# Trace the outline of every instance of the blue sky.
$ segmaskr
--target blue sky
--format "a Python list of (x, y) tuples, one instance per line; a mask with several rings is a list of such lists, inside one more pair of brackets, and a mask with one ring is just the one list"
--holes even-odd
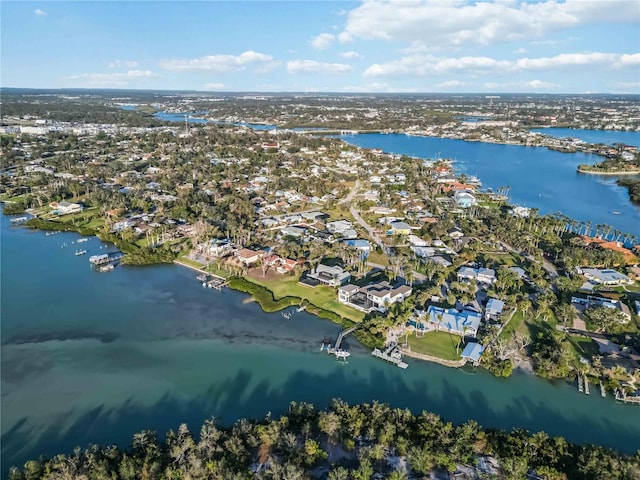
[(461, 0), (407, 0), (399, 1), (290, 1), (106, 2), (2, 1), (1, 6), (1, 87), (64, 88), (127, 88), (235, 91), (434, 92), (640, 93), (640, 2), (636, 0), (557, 0), (529, 1), (507, 0), (476, 2)]

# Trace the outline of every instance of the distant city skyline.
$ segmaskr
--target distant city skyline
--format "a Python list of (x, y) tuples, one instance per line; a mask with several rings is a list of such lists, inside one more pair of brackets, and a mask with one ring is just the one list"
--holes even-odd
[(469, 2), (461, 0), (409, 0), (400, 2), (372, 1), (355, 2), (335, 1), (90, 2), (3, 1), (1, 7), (1, 86), (32, 88), (116, 88), (213, 91), (315, 92), (570, 93), (640, 93), (640, 4), (635, 0), (598, 0)]

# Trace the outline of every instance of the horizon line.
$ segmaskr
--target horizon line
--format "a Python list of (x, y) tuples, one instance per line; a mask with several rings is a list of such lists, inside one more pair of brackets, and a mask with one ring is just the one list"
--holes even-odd
[(587, 92), (583, 93), (577, 92), (501, 92), (497, 91), (493, 92), (470, 92), (422, 91), (411, 92), (395, 91), (384, 92), (380, 91), (350, 91), (346, 92), (334, 91), (276, 90), (271, 91), (249, 90), (214, 90), (147, 88), (104, 87), (25, 87), (0, 86), (0, 91), (5, 90), (61, 91), (94, 91), (149, 92), (182, 92), (212, 94), (303, 94), (308, 95), (321, 94), (344, 95), (462, 95), (532, 95), (541, 96), (545, 95), (566, 96), (628, 95), (635, 96), (640, 96), (640, 92), (635, 93), (625, 92)]

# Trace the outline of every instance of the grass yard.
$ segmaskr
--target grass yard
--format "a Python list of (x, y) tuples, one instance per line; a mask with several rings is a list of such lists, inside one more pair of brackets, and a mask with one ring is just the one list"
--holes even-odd
[[(460, 356), (456, 351), (456, 346), (461, 337), (445, 332), (427, 332), (421, 339), (411, 335), (408, 339), (409, 346), (413, 352), (434, 356), (448, 360), (459, 360)], [(461, 353), (465, 347), (464, 342), (460, 342), (459, 352)]]
[(263, 277), (259, 274), (249, 276), (249, 281), (263, 286), (272, 291), (275, 299), (291, 296), (298, 297), (306, 300), (320, 308), (331, 311), (356, 322), (360, 322), (364, 319), (364, 314), (337, 301), (337, 294), (336, 290), (330, 287), (322, 286), (318, 286), (314, 288), (305, 286), (298, 284), (298, 276), (291, 276)]
[(500, 335), (500, 338), (505, 339), (509, 338), (516, 332), (521, 329), (524, 323), (525, 319), (525, 315), (521, 310), (517, 310), (509, 322), (504, 328)]
[(592, 358), (595, 355), (599, 355), (599, 348), (596, 342), (590, 338), (586, 338), (581, 336), (569, 335), (568, 337), (571, 345), (575, 353), (576, 360), (578, 360), (581, 356), (588, 359)]

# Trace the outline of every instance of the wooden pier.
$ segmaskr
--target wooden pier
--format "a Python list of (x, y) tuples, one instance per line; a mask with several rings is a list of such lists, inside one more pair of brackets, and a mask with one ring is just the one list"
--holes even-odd
[(584, 391), (583, 385), (583, 381), (582, 377), (580, 373), (578, 373), (577, 378), (578, 384), (578, 388), (579, 392), (583, 393)]
[(345, 359), (350, 356), (350, 352), (347, 351), (340, 348), (341, 344), (345, 337), (357, 329), (357, 325), (348, 329), (341, 331), (333, 347), (329, 342), (326, 346), (324, 342), (321, 347), (321, 351), (326, 350), (328, 354), (335, 355), (337, 359)]
[(372, 355), (394, 364), (402, 369), (406, 369), (409, 365), (402, 360), (402, 355), (396, 344), (391, 344), (384, 352), (377, 348), (372, 351)]
[(106, 264), (117, 261), (123, 258), (124, 254), (120, 252), (114, 252), (110, 253), (98, 255), (94, 255), (89, 258), (89, 262), (90, 262), (92, 266), (97, 266)]
[(640, 405), (640, 396), (636, 395), (632, 396), (628, 396), (624, 390), (617, 389), (615, 392), (615, 399), (616, 401), (620, 401), (624, 403), (630, 403)]
[(588, 395), (590, 394), (589, 387), (589, 381), (587, 376), (585, 374), (584, 378), (585, 386), (585, 394)]
[(195, 278), (201, 282), (202, 287), (215, 289), (220, 291), (224, 287), (227, 285), (227, 280), (222, 277), (217, 276), (212, 274), (202, 273)]

